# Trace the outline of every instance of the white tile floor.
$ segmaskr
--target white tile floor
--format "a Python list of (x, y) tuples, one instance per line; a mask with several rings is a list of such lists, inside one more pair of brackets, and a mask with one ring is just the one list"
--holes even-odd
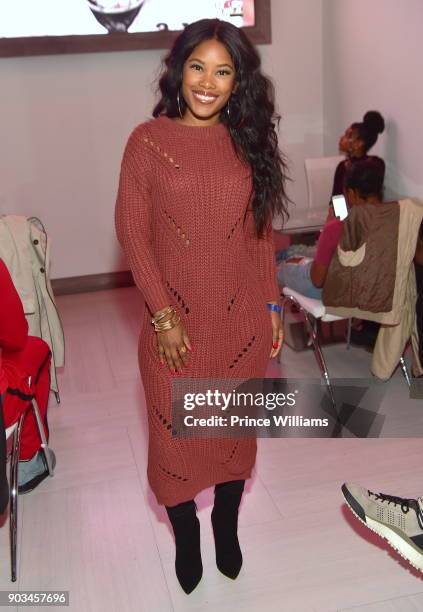
[[(422, 463), (422, 443), (420, 439), (260, 439), (258, 458), (253, 478), (248, 481), (240, 513), (240, 540), (244, 555), (244, 566), (236, 582), (223, 577), (216, 569), (210, 520), (212, 489), (204, 491), (197, 498), (202, 532), (203, 580), (189, 597), (181, 589), (174, 574), (174, 545), (163, 506), (158, 506), (146, 480), (146, 455), (147, 443), (143, 393), (139, 380), (136, 354), (140, 301), (134, 288), (58, 298), (66, 334), (67, 363), (60, 377), (62, 405), (56, 406), (52, 396), (50, 410), (51, 445), (57, 454), (56, 475), (27, 496), (20, 497), (19, 578), (15, 585), (9, 582), (8, 523), (0, 531), (0, 589), (69, 589), (72, 612), (162, 612), (191, 610), (313, 612), (407, 612), (423, 610), (423, 576), (408, 567), (394, 552), (350, 515), (343, 504), (340, 487), (344, 480), (354, 480), (378, 490), (409, 496), (423, 494)], [(401, 433), (404, 420), (417, 419), (416, 403), (407, 399), (407, 390), (400, 374), (396, 374), (389, 384), (383, 409), (393, 417), (392, 434)], [(334, 376), (367, 376), (370, 354), (355, 348), (347, 352), (342, 344), (326, 348), (329, 367)], [(296, 353), (285, 346), (281, 366), (283, 376), (318, 376), (312, 352)], [(280, 372), (278, 364), (271, 362), (268, 374), (276, 377)]]

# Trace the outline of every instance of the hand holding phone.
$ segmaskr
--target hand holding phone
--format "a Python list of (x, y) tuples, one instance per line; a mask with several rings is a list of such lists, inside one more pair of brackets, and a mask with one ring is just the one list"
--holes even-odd
[(334, 213), (336, 218), (340, 219), (341, 221), (345, 219), (348, 215), (348, 210), (346, 201), (343, 195), (332, 196), (332, 201)]

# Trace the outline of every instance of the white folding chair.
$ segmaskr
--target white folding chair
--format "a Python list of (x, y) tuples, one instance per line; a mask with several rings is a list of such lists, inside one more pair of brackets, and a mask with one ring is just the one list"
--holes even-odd
[[(18, 421), (5, 430), (6, 436), (6, 440), (12, 439), (12, 446), (10, 456), (10, 538), (11, 562), (11, 581), (15, 582), (17, 578), (17, 547), (18, 505), (18, 473), (21, 435), (25, 417), (29, 409), (23, 412)], [(30, 401), (32, 410), (36, 421), (39, 435), (41, 440), (41, 444), (50, 477), (54, 476), (54, 455), (48, 445), (38, 405), (33, 395)], [(29, 387), (32, 381), (29, 378)]]
[[(317, 331), (317, 321), (320, 320), (324, 322), (331, 322), (343, 320), (343, 318), (326, 313), (325, 308), (321, 300), (307, 297), (287, 287), (283, 287), (281, 297), (284, 302), (290, 301), (295, 304), (304, 319), (313, 345), (314, 353), (328, 391), (332, 404), (336, 409), (336, 404), (327, 366), (320, 344)], [(347, 349), (350, 345), (351, 325), (351, 320), (349, 318), (347, 336)], [(282, 323), (284, 328), (285, 320), (285, 307), (282, 316)], [(277, 359), (280, 364), (280, 351)]]
[[(321, 300), (307, 297), (287, 287), (283, 287), (281, 297), (284, 302), (290, 301), (294, 303), (304, 318), (306, 324), (312, 341), (315, 356), (325, 382), (333, 405), (336, 407), (335, 401), (328, 370), (320, 344), (317, 331), (316, 321), (331, 322), (341, 320), (344, 318), (333, 315), (327, 313)], [(404, 358), (401, 356), (399, 364), (405, 379), (408, 386), (411, 386), (411, 378)], [(351, 328), (352, 319), (348, 319), (347, 342), (346, 348), (350, 348)], [(283, 327), (285, 322), (285, 309), (283, 309), (282, 320)], [(280, 364), (280, 352), (277, 359)]]
[(341, 156), (333, 156), (329, 157), (309, 158), (304, 160), (308, 194), (308, 206), (309, 210), (314, 209), (320, 209), (328, 206), (330, 200), (336, 167), (345, 158)]

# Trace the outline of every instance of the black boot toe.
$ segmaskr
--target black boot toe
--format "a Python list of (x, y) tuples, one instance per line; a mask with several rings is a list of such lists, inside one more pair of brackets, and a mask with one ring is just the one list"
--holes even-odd
[(196, 506), (195, 501), (191, 500), (172, 507), (166, 507), (167, 512), (174, 531), (176, 548), (175, 569), (178, 580), (182, 588), (186, 594), (190, 594), (196, 587), (202, 578), (203, 568), (201, 556), (200, 537), (200, 524), (196, 512)]
[(236, 579), (241, 569), (242, 565), (242, 555), (240, 551), (239, 554), (224, 555), (220, 557), (221, 558), (216, 557), (216, 564), (220, 572), (226, 576), (232, 579)]
[(178, 580), (182, 588), (186, 594), (190, 594), (196, 587), (202, 578), (203, 572), (201, 557), (197, 558), (188, 558), (177, 560), (175, 564), (175, 569)]
[(230, 481), (230, 482), (215, 486), (215, 501), (211, 516), (215, 544), (216, 556), (216, 564), (220, 572), (231, 579), (236, 579), (242, 567), (243, 559), (240, 547), (237, 533), (238, 523), (238, 511), (244, 486), (244, 481)]

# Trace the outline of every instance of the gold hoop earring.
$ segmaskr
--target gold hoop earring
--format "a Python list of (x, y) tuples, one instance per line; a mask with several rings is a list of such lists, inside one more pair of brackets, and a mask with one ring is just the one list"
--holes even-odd
[(180, 117), (181, 118), (183, 118), (182, 111), (181, 113), (180, 100), (180, 93), (178, 89), (177, 96), (177, 105)]

